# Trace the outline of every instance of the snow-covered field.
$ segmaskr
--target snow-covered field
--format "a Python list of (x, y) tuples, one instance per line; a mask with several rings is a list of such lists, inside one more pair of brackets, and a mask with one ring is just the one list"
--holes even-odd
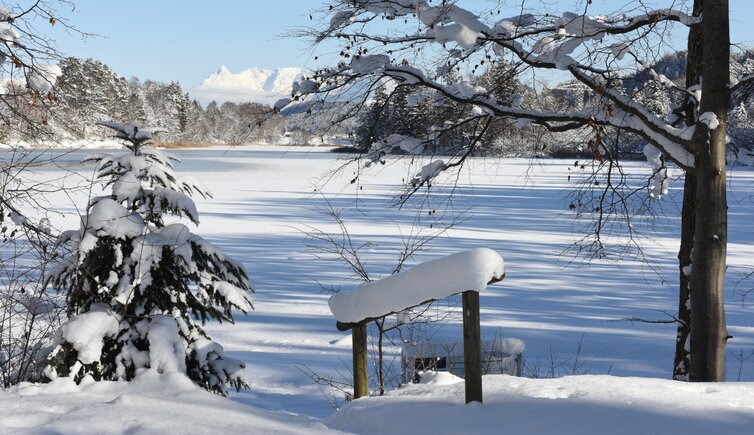
[[(646, 219), (642, 226), (655, 226), (643, 248), (653, 268), (637, 261), (587, 263), (561, 253), (574, 242), (574, 222), (566, 198), (573, 161), (506, 159), (472, 159), (459, 176), (452, 203), (443, 202), (443, 192), (426, 198), (422, 220), (461, 214), (454, 228), (412, 259), (412, 264), (470, 248), (489, 247), (504, 256), (506, 279), (481, 295), (482, 338), (511, 337), (523, 339), (526, 375), (578, 375), (554, 380), (485, 376), (485, 405), (463, 405), (463, 385), (440, 375), (424, 385), (413, 385), (380, 398), (360, 399), (336, 412), (304, 371), (334, 376), (348, 373), (351, 359), (349, 334), (337, 331), (321, 286), (350, 288), (358, 282), (340, 262), (316, 258), (304, 231), (337, 232), (337, 226), (317, 209), (329, 204), (339, 210), (355, 242), (374, 244), (363, 252), (372, 278), (387, 275), (395, 264), (396, 254), (417, 216), (414, 202), (401, 209), (391, 206), (402, 180), (418, 172), (402, 161), (366, 171), (353, 183), (355, 167), (333, 174), (340, 163), (333, 154), (310, 148), (245, 147), (174, 151), (184, 161), (176, 170), (198, 176), (214, 194), (213, 199), (197, 200), (201, 223), (198, 232), (244, 263), (253, 280), (255, 312), (237, 318), (236, 325), (208, 325), (207, 331), (234, 357), (246, 360), (251, 389), (224, 399), (192, 388), (179, 378), (125, 386), (107, 384), (76, 387), (60, 381), (44, 387), (27, 385), (0, 394), (0, 432), (65, 433), (205, 433), (218, 431), (272, 433), (323, 433), (329, 430), (364, 433), (747, 433), (754, 425), (754, 359), (754, 347), (754, 308), (740, 296), (754, 281), (739, 282), (753, 266), (754, 171), (736, 168), (731, 177), (727, 302), (729, 332), (728, 379), (741, 383), (694, 385), (670, 382), (675, 325), (631, 322), (626, 318), (668, 319), (664, 312), (675, 313), (677, 280), (678, 182), (671, 183), (671, 195), (663, 204), (665, 217)], [(436, 336), (459, 341), (462, 319), (455, 315), (441, 327)], [(66, 154), (62, 167), (90, 175), (91, 169), (75, 165), (86, 152)], [(76, 217), (57, 217), (53, 224), (66, 229), (76, 225)], [(75, 210), (62, 194), (52, 199), (65, 211)], [(61, 169), (41, 168), (39, 177), (59, 177)], [(628, 164), (636, 173), (651, 174), (647, 164)]]

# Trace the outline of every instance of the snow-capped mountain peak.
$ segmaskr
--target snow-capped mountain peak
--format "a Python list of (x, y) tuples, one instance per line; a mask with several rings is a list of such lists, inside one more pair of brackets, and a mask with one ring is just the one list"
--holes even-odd
[(232, 74), (228, 68), (224, 65), (221, 65), (217, 72), (211, 76), (209, 77), (216, 76), (227, 76)]
[(217, 71), (209, 76), (197, 87), (190, 91), (190, 96), (205, 105), (214, 100), (219, 104), (226, 102), (255, 102), (273, 105), (277, 99), (290, 95), (292, 83), (302, 75), (303, 69), (295, 67), (288, 67), (269, 69), (250, 68), (237, 73), (232, 72), (223, 64)]

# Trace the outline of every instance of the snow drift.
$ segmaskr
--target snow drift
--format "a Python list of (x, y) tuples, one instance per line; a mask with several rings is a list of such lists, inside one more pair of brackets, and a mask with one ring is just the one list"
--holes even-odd
[(498, 375), (483, 376), (485, 403), (464, 405), (464, 382), (448, 374), (427, 377), (426, 384), (409, 384), (404, 388), (392, 391), (387, 396), (363, 398), (352, 402), (324, 422), (331, 428), (361, 434), (403, 434), (430, 433), (434, 435), (467, 433), (480, 434), (687, 434), (749, 434), (754, 423), (754, 391), (751, 383), (686, 383), (662, 379), (604, 376), (571, 376), (555, 379), (532, 379)]

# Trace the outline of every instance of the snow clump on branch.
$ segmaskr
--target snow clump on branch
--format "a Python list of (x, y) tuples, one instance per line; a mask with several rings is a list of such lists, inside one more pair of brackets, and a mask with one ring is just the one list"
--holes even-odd
[(654, 146), (647, 144), (643, 149), (644, 154), (653, 171), (653, 175), (649, 180), (649, 196), (654, 199), (659, 199), (666, 194), (667, 196), (669, 184), (667, 173), (667, 169), (662, 158), (662, 152)]
[(704, 112), (699, 117), (699, 121), (703, 123), (707, 126), (709, 130), (714, 130), (719, 126), (719, 122), (718, 118), (716, 114), (712, 112)]

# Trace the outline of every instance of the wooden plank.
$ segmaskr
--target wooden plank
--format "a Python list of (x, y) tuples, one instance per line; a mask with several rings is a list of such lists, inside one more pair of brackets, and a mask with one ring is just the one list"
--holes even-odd
[(361, 324), (353, 327), (352, 332), (353, 358), (354, 397), (356, 399), (369, 395), (368, 391), (367, 340), (367, 328), (366, 324)]
[(480, 314), (479, 293), (475, 291), (465, 291), (462, 295), (463, 323), (464, 353), (465, 402), (468, 403), (476, 401), (483, 402), (482, 385), (481, 348), (480, 323)]

